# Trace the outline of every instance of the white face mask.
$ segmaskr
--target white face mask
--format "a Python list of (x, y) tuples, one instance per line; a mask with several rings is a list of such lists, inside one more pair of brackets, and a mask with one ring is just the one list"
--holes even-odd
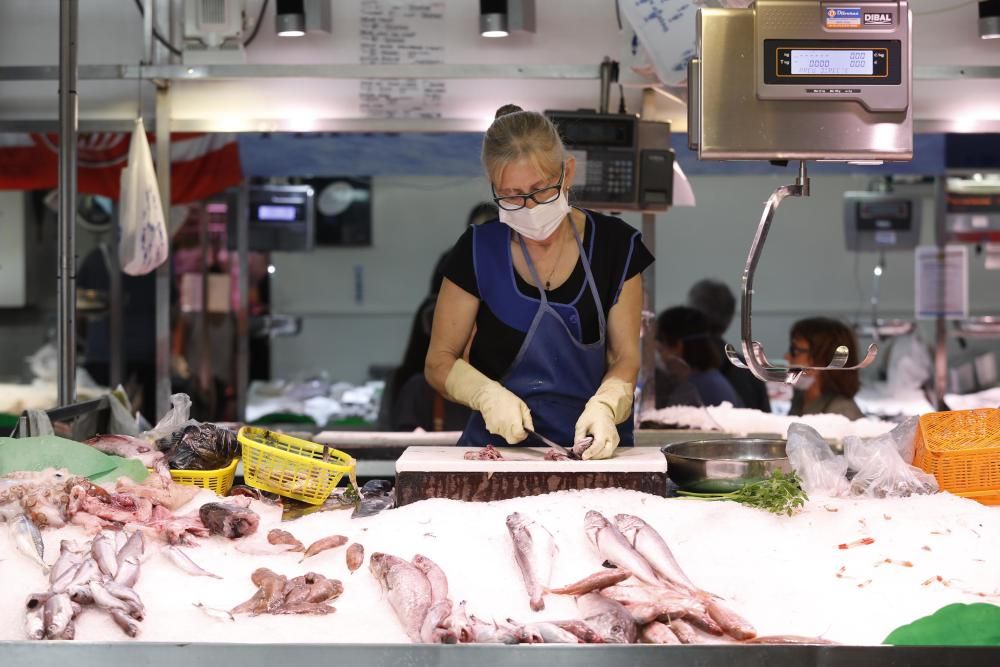
[(516, 232), (527, 238), (537, 241), (543, 241), (548, 238), (554, 233), (570, 210), (565, 191), (561, 191), (557, 199), (545, 204), (537, 204), (532, 208), (525, 207), (514, 211), (510, 211), (500, 208), (499, 213), (499, 218), (501, 222), (507, 225)]

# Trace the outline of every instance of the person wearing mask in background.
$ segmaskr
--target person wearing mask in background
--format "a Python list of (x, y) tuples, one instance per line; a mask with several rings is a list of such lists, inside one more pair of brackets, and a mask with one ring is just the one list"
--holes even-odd
[[(853, 420), (863, 417), (863, 413), (853, 399), (860, 387), (859, 370), (841, 370), (837, 371), (806, 371), (797, 379), (789, 414), (795, 416), (826, 413), (842, 415)], [(858, 364), (856, 338), (851, 329), (840, 321), (823, 317), (800, 319), (792, 326), (790, 334), (790, 346), (785, 358), (790, 364), (805, 366), (823, 366), (829, 363), (837, 347), (843, 345), (849, 348), (847, 367)]]
[(726, 342), (723, 338), (733, 319), (736, 301), (732, 292), (726, 284), (720, 281), (711, 279), (703, 279), (692, 286), (688, 292), (687, 305), (700, 311), (707, 319), (713, 344), (718, 348), (721, 359), (720, 371), (736, 392), (745, 407), (770, 413), (771, 407), (766, 384), (754, 376), (749, 370), (734, 366), (725, 354)]
[(721, 359), (720, 351), (711, 334), (707, 318), (698, 310), (685, 306), (675, 306), (662, 312), (657, 319), (657, 343), (661, 357), (679, 357), (688, 365), (691, 371), (688, 380), (696, 389), (703, 405), (710, 406), (728, 402), (737, 407), (744, 407), (741, 399), (720, 371)]
[[(418, 307), (411, 324), (410, 334), (402, 362), (390, 376), (383, 401), (384, 414), (380, 419), (393, 431), (411, 431), (419, 428), (428, 431), (461, 431), (471, 415), (467, 407), (447, 400), (429, 385), (424, 375), (424, 364), (430, 341), (430, 335), (434, 309), (443, 279), (443, 269), (451, 249), (441, 255), (433, 270), (429, 293)], [(471, 209), (466, 219), (466, 228), (496, 219), (498, 210), (493, 202), (480, 202)]]
[(632, 444), (632, 401), (640, 361), (639, 332), (642, 291), (640, 274), (653, 260), (637, 231), (620, 219), (569, 206), (568, 191), (576, 170), (575, 158), (566, 152), (555, 126), (543, 114), (508, 105), (499, 109), (483, 141), (482, 159), (500, 209), (499, 220), (470, 228), (457, 243), (445, 267), (445, 277), (437, 302), (425, 371), (431, 386), (475, 410), (459, 441), (459, 445), (514, 444), (526, 440), (529, 429), (567, 446), (589, 435), (595, 439), (583, 458), (609, 458), (620, 443)]

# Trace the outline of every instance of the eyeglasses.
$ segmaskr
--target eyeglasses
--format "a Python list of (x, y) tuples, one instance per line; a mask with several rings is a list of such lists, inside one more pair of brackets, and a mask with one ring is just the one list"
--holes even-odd
[(799, 355), (809, 355), (809, 348), (795, 346), (793, 343), (788, 349), (788, 353), (790, 357), (795, 357)]
[(493, 201), (502, 209), (509, 211), (515, 211), (525, 208), (529, 199), (537, 204), (548, 204), (558, 199), (563, 184), (565, 169), (565, 164), (563, 164), (561, 170), (559, 179), (557, 184), (552, 186), (547, 186), (526, 194), (501, 197), (497, 195), (495, 188), (491, 182), (491, 187), (493, 195)]

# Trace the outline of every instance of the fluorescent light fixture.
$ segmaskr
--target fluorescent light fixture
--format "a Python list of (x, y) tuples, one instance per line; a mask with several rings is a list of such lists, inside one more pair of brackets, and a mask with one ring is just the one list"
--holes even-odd
[(1000, 0), (980, 0), (978, 7), (978, 13), (979, 17), (978, 22), (979, 32), (981, 39), (996, 39), (1000, 38)]
[(306, 20), (305, 15), (304, 0), (275, 0), (275, 28), (279, 37), (300, 37), (305, 35)]
[(480, 0), (479, 28), (481, 36), (491, 38), (506, 37), (513, 32), (535, 32), (535, 21), (534, 0)]

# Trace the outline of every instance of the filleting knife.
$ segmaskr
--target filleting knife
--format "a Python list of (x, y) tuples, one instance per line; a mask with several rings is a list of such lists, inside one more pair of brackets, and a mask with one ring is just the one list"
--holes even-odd
[(545, 445), (549, 447), (570, 459), (578, 460), (580, 457), (571, 450), (557, 444), (551, 440), (537, 432), (525, 429), (527, 432)]

